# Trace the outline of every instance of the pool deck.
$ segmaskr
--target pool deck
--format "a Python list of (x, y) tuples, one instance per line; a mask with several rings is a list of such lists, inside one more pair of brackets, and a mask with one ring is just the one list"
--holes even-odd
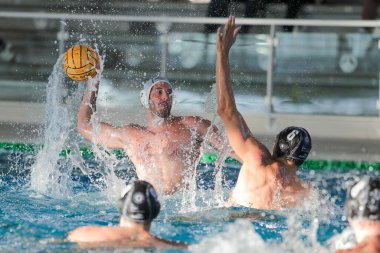
[[(310, 159), (354, 161), (367, 161), (380, 162), (380, 117), (347, 117), (308, 115), (262, 114), (254, 113), (249, 114), (242, 113), (246, 120), (252, 131), (267, 147), (271, 147), (276, 133), (287, 126), (293, 125), (302, 126), (309, 130), (312, 137), (313, 146)], [(40, 137), (44, 119), (44, 104), (32, 103), (8, 102), (1, 101), (0, 104), (0, 142), (33, 143), (43, 143), (42, 137)], [(121, 109), (107, 109), (107, 115), (102, 108), (98, 108), (102, 120), (109, 122), (114, 122), (117, 126), (126, 122), (128, 118), (133, 118), (135, 123), (143, 124), (144, 120), (144, 113), (140, 113), (136, 118), (136, 112), (142, 112), (140, 107), (135, 108)], [(203, 115), (198, 112), (187, 111), (186, 115), (198, 115), (211, 119), (212, 115)], [(174, 115), (179, 115), (178, 111), (174, 111)]]

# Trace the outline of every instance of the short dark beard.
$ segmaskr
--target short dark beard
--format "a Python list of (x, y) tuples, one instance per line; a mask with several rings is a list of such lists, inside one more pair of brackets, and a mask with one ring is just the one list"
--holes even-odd
[(155, 107), (150, 104), (149, 108), (152, 113), (157, 116), (164, 119), (169, 117), (171, 112), (171, 106), (166, 108), (165, 110), (157, 111)]
[(170, 115), (170, 110), (166, 110), (164, 111), (160, 112), (162, 113), (153, 112), (155, 115), (161, 118), (168, 118)]

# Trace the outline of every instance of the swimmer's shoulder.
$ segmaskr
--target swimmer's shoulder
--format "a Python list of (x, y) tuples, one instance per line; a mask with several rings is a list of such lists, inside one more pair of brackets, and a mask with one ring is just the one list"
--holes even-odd
[(86, 242), (95, 240), (94, 236), (97, 237), (101, 234), (102, 234), (102, 227), (94, 226), (82, 226), (84, 227), (80, 227), (73, 230), (68, 233), (67, 240), (71, 242)]
[(120, 227), (108, 226), (83, 226), (85, 227), (80, 227), (70, 232), (67, 237), (67, 240), (71, 242), (84, 243), (110, 242), (114, 242), (122, 240), (129, 240), (130, 233), (124, 229)]
[(207, 119), (203, 118), (199, 116), (183, 116), (181, 117), (181, 121), (184, 125), (191, 126), (200, 126), (209, 127), (211, 125), (211, 121)]

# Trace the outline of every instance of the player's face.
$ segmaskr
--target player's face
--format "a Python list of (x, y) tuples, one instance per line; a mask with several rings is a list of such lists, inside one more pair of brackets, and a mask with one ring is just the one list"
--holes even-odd
[(149, 109), (156, 115), (162, 118), (165, 118), (169, 116), (171, 111), (173, 99), (172, 101), (172, 90), (171, 86), (167, 83), (163, 82), (161, 82), (154, 85), (151, 90), (149, 102)]

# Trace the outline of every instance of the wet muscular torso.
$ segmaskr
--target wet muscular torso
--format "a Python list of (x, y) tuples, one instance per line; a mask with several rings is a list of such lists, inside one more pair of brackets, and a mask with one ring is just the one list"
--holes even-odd
[(179, 120), (169, 125), (152, 128), (147, 127), (142, 129), (141, 134), (134, 136), (134, 145), (128, 145), (126, 149), (129, 156), (136, 168), (137, 176), (141, 179), (146, 180), (153, 184), (159, 192), (163, 192), (167, 194), (172, 193), (184, 184), (184, 180), (186, 180), (186, 173), (191, 174), (194, 170), (199, 153), (199, 149), (201, 144), (202, 139), (195, 126), (187, 125)]

